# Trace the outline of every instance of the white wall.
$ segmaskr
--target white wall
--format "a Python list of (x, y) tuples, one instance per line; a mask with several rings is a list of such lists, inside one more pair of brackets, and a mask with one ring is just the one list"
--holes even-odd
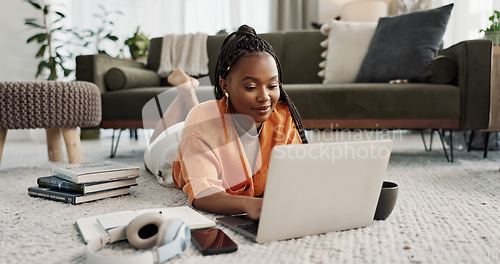
[(443, 40), (444, 42), (444, 49), (459, 42), (465, 40), (482, 38), (485, 34), (479, 32), (480, 29), (484, 29), (490, 25), (488, 18), (493, 14), (493, 10), (499, 10), (500, 6), (500, 1), (496, 0), (440, 0), (440, 5), (446, 5), (444, 4), (454, 3), (454, 5)]
[(35, 17), (39, 15), (33, 7), (26, 2), (18, 0), (2, 0), (2, 8), (0, 8), (0, 30), (2, 37), (0, 44), (0, 48), (2, 55), (0, 66), (0, 81), (26, 81), (35, 80), (36, 69), (39, 61), (35, 59), (35, 55), (38, 49), (35, 43), (26, 44), (26, 40), (31, 36), (37, 32), (24, 24), (24, 18)]
[[(350, 2), (358, 1), (360, 0), (318, 0), (319, 17), (318, 19), (320, 23), (324, 23), (331, 19), (338, 17), (341, 13), (343, 5)], [(390, 4), (393, 0), (384, 0)]]
[[(38, 50), (36, 44), (31, 43), (27, 45), (26, 41), (31, 35), (36, 34), (34, 30), (24, 24), (24, 18), (35, 17), (39, 15), (31, 5), (23, 1), (17, 0), (2, 0), (2, 8), (0, 8), (0, 32), (2, 36), (0, 43), (0, 49), (2, 52), (2, 57), (0, 63), (0, 81), (34, 81), (38, 63), (38, 60), (35, 59), (35, 55)], [(10, 130), (7, 134), (7, 141), (18, 140), (24, 140), (31, 139), (30, 135), (35, 130)]]
[(327, 0), (319, 0), (318, 5), (319, 12), (318, 15), (318, 22), (322, 24), (340, 15), (340, 14), (342, 7), (341, 3), (335, 1)]
[[(24, 24), (24, 18), (39, 16), (38, 12), (29, 4), (21, 0), (2, 0), (3, 6), (0, 10), (0, 32), (2, 36), (0, 47), (3, 52), (0, 67), (0, 81), (13, 81), (34, 80), (38, 62), (34, 57), (39, 47), (34, 43), (27, 44), (26, 39), (37, 32)], [(445, 47), (465, 39), (482, 37), (478, 30), (488, 24), (487, 18), (492, 12), (484, 7), (487, 6), (500, 9), (500, 1), (484, 0), (477, 2), (473, 0), (441, 0), (436, 2), (444, 4), (455, 1), (455, 6), (445, 37)], [(339, 15), (343, 4), (354, 0), (318, 0), (319, 17), (318, 22), (323, 23)], [(120, 18), (129, 22), (118, 21), (117, 29), (126, 29), (131, 32), (135, 31), (135, 26), (142, 20), (143, 12), (129, 12), (131, 8), (124, 8), (125, 15)], [(90, 6), (95, 8), (98, 4), (94, 3), (84, 10), (79, 5), (71, 15), (80, 19), (79, 26), (88, 27), (89, 22), (81, 17), (82, 11), (93, 14), (96, 10), (89, 10)], [(108, 10), (117, 10), (119, 5), (116, 1), (106, 1)], [(160, 36), (166, 32), (150, 31), (149, 36)], [(155, 27), (144, 22), (143, 30), (147, 31)], [(67, 7), (72, 7), (76, 2), (64, 1)], [(162, 20), (160, 28), (168, 28), (166, 21)], [(132, 6), (133, 0), (128, 0), (128, 6)], [(151, 5), (158, 0), (149, 0)], [(135, 18), (130, 18), (131, 15), (140, 16)], [(126, 36), (122, 32), (121, 39)]]
[[(132, 36), (138, 25), (148, 37), (159, 37), (169, 34), (178, 34), (202, 32), (213, 35), (223, 28), (230, 32), (235, 30), (242, 24), (248, 24), (253, 26), (257, 32), (267, 32), (270, 18), (269, 11), (269, 0), (189, 0), (116, 0), (52, 0), (53, 2), (66, 6), (67, 26), (72, 28), (89, 29), (95, 30), (100, 25), (99, 20), (92, 14), (102, 14), (97, 6), (102, 5), (108, 11), (121, 11), (124, 15), (114, 15), (110, 17), (115, 23), (112, 33), (119, 37), (119, 41), (115, 43), (105, 42), (102, 47), (112, 56), (120, 55), (119, 48), (123, 47), (123, 41)], [(128, 49), (124, 55), (128, 56)]]
[[(464, 40), (482, 38), (484, 33), (479, 33), (479, 29), (486, 28), (489, 24), (488, 17), (492, 15), (494, 10), (500, 10), (500, 0), (432, 0), (432, 6), (436, 7), (452, 3), (454, 3), (454, 7), (451, 14), (447, 29), (443, 38), (445, 48)], [(342, 9), (342, 5), (357, 0), (319, 0), (319, 22), (323, 23), (338, 16)], [(390, 3), (394, 0), (385, 0)]]

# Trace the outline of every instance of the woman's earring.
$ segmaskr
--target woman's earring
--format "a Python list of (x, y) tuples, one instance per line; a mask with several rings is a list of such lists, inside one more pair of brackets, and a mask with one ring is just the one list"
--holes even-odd
[(229, 95), (226, 91), (224, 94), (224, 95), (226, 98), (226, 113), (229, 113)]

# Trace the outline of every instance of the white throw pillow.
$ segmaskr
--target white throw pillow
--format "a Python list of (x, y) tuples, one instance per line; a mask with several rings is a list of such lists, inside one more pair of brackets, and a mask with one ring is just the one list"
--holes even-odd
[(328, 34), (327, 43), (328, 43), (326, 61), (323, 83), (353, 83), (357, 75), (364, 58), (368, 50), (372, 38), (376, 29), (377, 23), (373, 22), (350, 22), (334, 20), (330, 20), (328, 23), (329, 30), (323, 30), (321, 31)]

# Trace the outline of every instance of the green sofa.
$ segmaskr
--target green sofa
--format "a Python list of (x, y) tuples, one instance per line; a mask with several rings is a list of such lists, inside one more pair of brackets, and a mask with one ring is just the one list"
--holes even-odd
[[(492, 43), (485, 39), (463, 41), (439, 52), (455, 64), (458, 74), (448, 83), (404, 83), (400, 84), (378, 83), (358, 83), (324, 84), (317, 74), (320, 70), (319, 64), (322, 59), (320, 55), (324, 50), (319, 44), (326, 37), (317, 30), (269, 33), (259, 35), (271, 43), (281, 61), (283, 67), (284, 87), (301, 113), (305, 129), (485, 129), (489, 126)], [(101, 89), (102, 107), (102, 128), (125, 129), (142, 128), (142, 108), (146, 103), (157, 95), (169, 89), (165, 80), (160, 79), (156, 74), (159, 64), (162, 38), (154, 38), (151, 42), (149, 55), (146, 64), (114, 58), (104, 55), (83, 55), (76, 58), (76, 79), (95, 83)], [(226, 35), (208, 36), (207, 45), (209, 60), (209, 76), (212, 82), (215, 65), (219, 50)], [(211, 93), (212, 89), (209, 84), (196, 90), (201, 93)], [(447, 70), (439, 68), (439, 64), (433, 64), (432, 71), (437, 75)], [(114, 78), (107, 72), (114, 68), (120, 69)]]

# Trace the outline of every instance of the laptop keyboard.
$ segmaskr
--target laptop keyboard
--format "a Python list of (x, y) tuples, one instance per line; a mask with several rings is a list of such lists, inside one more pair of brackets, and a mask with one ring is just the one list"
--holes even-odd
[(249, 224), (244, 224), (238, 225), (236, 226), (252, 234), (257, 235), (258, 226), (258, 222), (254, 222)]

